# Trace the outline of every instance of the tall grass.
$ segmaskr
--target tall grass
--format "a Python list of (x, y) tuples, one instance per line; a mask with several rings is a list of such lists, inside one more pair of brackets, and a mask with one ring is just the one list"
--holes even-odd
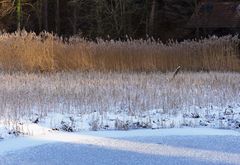
[(180, 73), (171, 81), (168, 80), (173, 74), (147, 73), (100, 73), (96, 72), (88, 73), (82, 73), (75, 72), (71, 73), (37, 74), (16, 73), (12, 74), (0, 73), (0, 118), (11, 118), (17, 120), (31, 115), (36, 113), (44, 116), (51, 112), (74, 114), (81, 114), (93, 112), (103, 113), (108, 112), (112, 113), (125, 112), (131, 115), (136, 115), (156, 109), (162, 109), (164, 113), (171, 114), (187, 112), (192, 107), (205, 107), (216, 106), (223, 109), (229, 106), (240, 106), (240, 74), (232, 73)]
[(104, 41), (100, 39), (95, 42), (88, 41), (78, 37), (73, 37), (66, 41), (60, 38), (47, 33), (42, 33), (39, 35), (23, 31), (20, 33), (12, 33), (14, 34), (2, 33), (0, 36), (0, 70), (11, 72), (17, 71), (32, 72), (67, 71), (80, 70), (111, 71), (160, 71), (164, 72), (173, 70), (180, 66), (185, 70), (200, 71), (202, 70), (207, 71), (240, 71), (240, 60), (239, 49), (240, 39), (236, 36), (212, 37), (195, 41), (197, 40), (187, 40), (179, 43), (171, 41), (166, 44), (151, 39), (147, 40), (135, 40), (129, 39), (126, 41)]

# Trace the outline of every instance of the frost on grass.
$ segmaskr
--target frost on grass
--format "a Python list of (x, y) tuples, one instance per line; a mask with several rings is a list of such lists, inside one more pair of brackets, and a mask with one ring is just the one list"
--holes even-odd
[[(197, 110), (196, 106), (195, 109), (193, 109), (187, 113), (180, 113), (173, 115), (169, 114), (165, 114), (160, 110), (155, 110), (144, 112), (141, 114), (132, 116), (126, 113), (115, 113), (103, 112), (102, 115), (95, 112), (81, 115), (50, 113), (46, 116), (39, 119), (38, 125), (55, 130), (70, 132), (76, 132), (84, 130), (91, 130), (95, 131), (100, 130), (120, 130), (139, 129), (143, 129), (147, 128), (152, 129), (171, 128), (194, 127), (220, 128), (223, 129), (240, 129), (240, 107), (236, 107), (231, 109), (227, 108), (223, 110), (217, 107), (199, 108)], [(24, 124), (35, 124), (26, 119)], [(226, 112), (231, 112), (227, 114)]]
[(41, 125), (54, 130), (61, 130), (70, 132), (84, 130), (123, 130), (143, 128), (157, 129), (162, 128), (185, 127), (204, 127), (234, 129), (238, 129), (240, 125), (240, 74), (234, 73), (218, 73), (214, 72), (206, 73), (180, 73), (171, 81), (172, 74), (154, 73), (120, 73), (75, 72), (71, 73), (39, 74), (25, 74), (21, 73), (13, 74), (0, 74), (0, 99), (1, 105), (0, 117), (1, 125), (9, 127), (14, 130), (20, 132), (25, 132), (22, 125), (30, 124)]

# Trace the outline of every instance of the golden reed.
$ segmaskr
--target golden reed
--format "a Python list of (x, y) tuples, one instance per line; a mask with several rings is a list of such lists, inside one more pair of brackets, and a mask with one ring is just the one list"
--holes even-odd
[(169, 71), (173, 71), (180, 65), (182, 70), (197, 71), (240, 71), (240, 60), (239, 49), (240, 39), (236, 36), (212, 37), (199, 40), (188, 40), (181, 42), (170, 41), (166, 44), (152, 39), (144, 40), (135, 40), (129, 39), (126, 41), (106, 41), (99, 39), (95, 42), (85, 40), (79, 37), (71, 37), (66, 41), (49, 33), (42, 33), (38, 35), (24, 31), (20, 32), (12, 33), (0, 33), (0, 70), (8, 72), (22, 71), (25, 72), (44, 72), (67, 71), (84, 71), (88, 70), (103, 71), (142, 71), (146, 72), (151, 71), (160, 71), (164, 72)]

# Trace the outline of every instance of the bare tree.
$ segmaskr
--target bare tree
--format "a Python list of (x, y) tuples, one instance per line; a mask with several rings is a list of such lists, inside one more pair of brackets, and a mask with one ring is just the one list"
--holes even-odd
[(48, 31), (48, 0), (42, 0), (43, 2), (43, 18), (44, 26), (44, 30)]
[(55, 28), (57, 29), (55, 29), (57, 34), (61, 33), (60, 32), (60, 4), (59, 0), (56, 0), (56, 6), (55, 21), (55, 25), (56, 23)]
[(15, 11), (15, 7), (13, 2), (10, 0), (4, 0), (0, 1), (0, 18), (5, 17), (5, 16), (10, 14)]
[(154, 27), (155, 12), (156, 8), (156, 0), (152, 0), (151, 9), (149, 21), (149, 34), (152, 35), (153, 35)]
[(69, 21), (70, 21), (72, 28), (73, 34), (76, 34), (78, 32), (78, 28), (79, 14), (79, 9), (84, 5), (82, 4), (86, 3), (86, 0), (70, 0), (68, 3), (68, 4), (72, 9), (72, 17), (70, 17)]
[(42, 13), (43, 4), (42, 0), (37, 0), (35, 4), (34, 5), (36, 16), (36, 17), (38, 21), (38, 30), (41, 31), (42, 30), (43, 22), (43, 17), (42, 19), (43, 15)]
[(0, 16), (3, 17), (13, 13), (14, 12), (16, 12), (17, 16), (17, 29), (20, 30), (21, 30), (21, 26), (23, 14), (22, 11), (22, 6), (29, 6), (27, 5), (31, 6), (30, 1), (31, 0), (4, 0), (0, 2), (0, 14), (1, 12)]

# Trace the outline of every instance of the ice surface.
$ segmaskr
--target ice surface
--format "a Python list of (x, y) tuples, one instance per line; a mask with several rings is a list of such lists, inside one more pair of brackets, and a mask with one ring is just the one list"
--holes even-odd
[(109, 131), (91, 132), (87, 131), (80, 133), (47, 132), (43, 135), (35, 134), (31, 137), (24, 137), (5, 140), (0, 142), (0, 146), (1, 150), (0, 155), (0, 165), (21, 165), (36, 164), (38, 165), (51, 164), (55, 165), (60, 164), (71, 164), (75, 165), (82, 164), (101, 164), (117, 165), (124, 164), (139, 164), (146, 165), (151, 164), (156, 165), (160, 162), (166, 164), (184, 164), (188, 165), (193, 164), (214, 165), (233, 164), (238, 165), (240, 161), (240, 151), (238, 147), (240, 144), (240, 133), (232, 130), (221, 130), (201, 128), (190, 128), (186, 129), (172, 129), (150, 130), (118, 131)]

